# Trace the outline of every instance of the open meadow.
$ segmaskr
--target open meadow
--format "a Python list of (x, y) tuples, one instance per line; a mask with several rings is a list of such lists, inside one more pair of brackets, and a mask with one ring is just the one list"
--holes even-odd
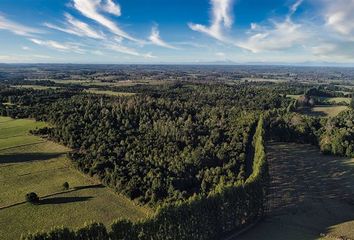
[(340, 113), (348, 109), (348, 107), (346, 106), (328, 105), (324, 106), (316, 106), (312, 108), (308, 109), (309, 108), (305, 108), (299, 111), (302, 113), (310, 116), (321, 117), (334, 117), (338, 115)]
[[(44, 127), (45, 123), (28, 120), (15, 120), (0, 116), (0, 180), (1, 184), (0, 207), (0, 239), (18, 239), (22, 234), (29, 231), (48, 230), (55, 226), (66, 225), (74, 228), (81, 226), (86, 222), (97, 221), (109, 224), (115, 219), (124, 218), (135, 220), (143, 218), (152, 213), (150, 209), (140, 207), (124, 197), (101, 185), (97, 181), (82, 174), (72, 167), (71, 163), (66, 157), (67, 148), (60, 145), (29, 134), (28, 131), (37, 127)], [(41, 198), (39, 205), (33, 205), (23, 202), (27, 192), (36, 192)], [(65, 192), (62, 187), (64, 182), (68, 182), (71, 188)]]

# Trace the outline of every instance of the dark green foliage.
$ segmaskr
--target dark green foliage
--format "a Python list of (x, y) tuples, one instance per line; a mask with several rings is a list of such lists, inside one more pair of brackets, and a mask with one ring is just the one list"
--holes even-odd
[(351, 99), (350, 106), (353, 110), (354, 108), (354, 93)]
[(105, 240), (109, 239), (107, 231), (105, 226), (101, 223), (92, 223), (85, 226), (85, 227), (80, 229), (76, 231), (75, 238), (75, 239), (80, 240)]
[(3, 109), (8, 115), (19, 117), (25, 116), (47, 121), (56, 127), (40, 129), (34, 132), (69, 146), (75, 150), (70, 156), (78, 168), (88, 174), (97, 176), (105, 184), (133, 199), (156, 206), (163, 202), (168, 203), (187, 199), (195, 194), (207, 195), (223, 182), (234, 184), (245, 181), (250, 172), (246, 161), (247, 149), (252, 139), (252, 128), (256, 120), (257, 111), (287, 106), (289, 100), (271, 91), (257, 88), (250, 85), (241, 86), (177, 84), (169, 86), (142, 88), (142, 95), (126, 98), (101, 97), (71, 92), (50, 90), (38, 91), (30, 90), (17, 92), (12, 89), (4, 89), (0, 95), (7, 99), (11, 98), (15, 106), (9, 106)]
[(313, 117), (304, 116), (296, 113), (280, 113), (276, 111), (272, 112), (271, 120), (268, 127), (269, 129), (269, 137), (281, 141), (305, 143), (310, 143), (319, 146), (322, 152), (329, 154), (333, 154), (341, 156), (354, 157), (354, 110), (349, 110), (341, 113), (335, 117), (327, 119), (321, 119)]
[(64, 182), (63, 184), (63, 188), (64, 190), (68, 190), (69, 188), (69, 183), (68, 182)]
[[(195, 240), (214, 240), (221, 239), (228, 234), (244, 227), (253, 222), (264, 214), (264, 210), (265, 196), (269, 180), (267, 172), (267, 165), (264, 148), (264, 138), (263, 119), (261, 118), (258, 123), (252, 142), (252, 146), (254, 154), (253, 163), (253, 170), (251, 175), (244, 184), (220, 183), (215, 190), (211, 192), (208, 196), (196, 195), (185, 201), (177, 203), (164, 205), (159, 208), (155, 216), (137, 223), (132, 223), (125, 220), (120, 220), (113, 223), (111, 227), (112, 231), (109, 233), (110, 239), (119, 240)], [(93, 238), (94, 234), (90, 232), (90, 228), (85, 227), (76, 232), (77, 239), (100, 239), (98, 238)]]
[(328, 120), (323, 128), (323, 133), (319, 137), (320, 140), (319, 143), (321, 150), (325, 153), (329, 153), (341, 156), (354, 157), (354, 110), (343, 112), (336, 117)]
[(34, 204), (38, 204), (39, 202), (39, 198), (37, 194), (33, 192), (29, 193), (27, 193), (25, 198), (28, 203)]

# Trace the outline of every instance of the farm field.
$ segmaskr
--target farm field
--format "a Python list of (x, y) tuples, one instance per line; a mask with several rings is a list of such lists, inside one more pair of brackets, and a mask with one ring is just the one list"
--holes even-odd
[(292, 143), (271, 143), (268, 147), (268, 157), (270, 166), (271, 186), (268, 205), (269, 211), (268, 215), (265, 219), (252, 229), (237, 239), (244, 240), (254, 240), (258, 239), (271, 240), (280, 240), (284, 239), (291, 240), (338, 239), (354, 239), (354, 207), (353, 203), (354, 191), (354, 159), (336, 157), (322, 155), (316, 147), (308, 145), (303, 145)]
[(23, 88), (28, 88), (36, 90), (42, 90), (53, 89), (57, 89), (57, 87), (46, 86), (34, 85), (16, 85), (12, 87)]
[(310, 109), (304, 109), (300, 111), (302, 113), (310, 116), (323, 117), (334, 117), (338, 115), (340, 113), (348, 109), (348, 107), (346, 106), (342, 106), (330, 105), (328, 106), (316, 106)]
[(168, 81), (162, 80), (148, 80), (144, 81), (140, 80), (127, 80), (121, 81), (105, 82), (98, 80), (51, 80), (57, 83), (66, 84), (79, 84), (85, 86), (108, 86), (115, 87), (126, 86), (124, 87), (139, 85), (137, 84), (146, 85), (161, 85), (166, 83)]
[(136, 94), (134, 93), (117, 92), (106, 90), (90, 89), (85, 91), (86, 92), (94, 94), (102, 95), (119, 96), (132, 96)]
[[(108, 225), (118, 218), (125, 218), (133, 220), (137, 220), (145, 217), (151, 213), (150, 209), (139, 207), (124, 197), (101, 185), (93, 179), (86, 176), (74, 169), (65, 154), (69, 149), (55, 143), (28, 134), (29, 130), (38, 127), (44, 127), (45, 123), (28, 120), (15, 120), (0, 116), (0, 181), (1, 185), (0, 206), (0, 239), (19, 239), (20, 235), (29, 231), (48, 230), (55, 226), (63, 225), (74, 228), (83, 226), (85, 222), (96, 221), (102, 222)], [(32, 191), (42, 197), (40, 205), (31, 205), (27, 203), (12, 206), (10, 205), (23, 202), (25, 194)], [(71, 189), (67, 192), (62, 189), (63, 182), (68, 182)]]

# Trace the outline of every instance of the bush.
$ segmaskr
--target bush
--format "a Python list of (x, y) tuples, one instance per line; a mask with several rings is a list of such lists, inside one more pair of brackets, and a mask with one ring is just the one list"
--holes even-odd
[(33, 192), (26, 194), (26, 201), (30, 203), (35, 204), (39, 203), (39, 198), (37, 194)]
[(62, 185), (64, 190), (68, 190), (69, 188), (69, 183), (68, 182), (64, 182), (63, 185)]

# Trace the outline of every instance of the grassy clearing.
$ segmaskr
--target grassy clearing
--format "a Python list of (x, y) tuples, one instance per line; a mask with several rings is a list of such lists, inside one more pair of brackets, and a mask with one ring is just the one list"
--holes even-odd
[(74, 169), (65, 154), (69, 149), (55, 143), (28, 134), (28, 130), (46, 125), (45, 123), (35, 122), (31, 120), (13, 120), (9, 118), (0, 117), (0, 154), (0, 181), (1, 187), (0, 208), (6, 206), (23, 201), (26, 193), (33, 191), (42, 196), (48, 195), (62, 191), (62, 184), (67, 181), (74, 191), (55, 195), (42, 199), (42, 204), (34, 206), (27, 203), (9, 208), (0, 209), (0, 239), (18, 239), (22, 233), (29, 231), (48, 230), (54, 226), (67, 226), (75, 228), (82, 226), (85, 222), (94, 221), (99, 221), (108, 225), (117, 218), (127, 218), (133, 220), (138, 220), (152, 213), (150, 209), (139, 207), (129, 200), (98, 184), (95, 180), (84, 175)]
[(296, 100), (301, 96), (303, 95), (288, 95), (286, 96), (292, 99)]
[(343, 111), (347, 110), (349, 108), (346, 106), (337, 106), (333, 105), (331, 106), (316, 106), (310, 109), (304, 109), (300, 112), (302, 113), (310, 116), (325, 117), (334, 117), (336, 116)]
[(120, 96), (132, 96), (136, 94), (134, 93), (118, 92), (110, 91), (108, 90), (104, 91), (106, 90), (90, 89), (88, 90), (86, 90), (84, 91), (89, 93), (101, 95)]
[(268, 217), (248, 232), (236, 239), (241, 240), (254, 240), (259, 239), (268, 240), (296, 240), (333, 239), (354, 239), (354, 205), (352, 204), (354, 196), (354, 159), (343, 158), (331, 156), (322, 155), (317, 148), (313, 146), (290, 143), (272, 143), (267, 147), (271, 178), (271, 185), (268, 203), (269, 212)]
[(56, 89), (58, 88), (56, 87), (45, 86), (35, 85), (15, 85), (11, 87), (20, 88), (24, 88), (38, 90)]
[(267, 82), (278, 83), (287, 82), (290, 80), (288, 79), (275, 79), (259, 78), (244, 78), (240, 79), (243, 81), (254, 82)]
[(64, 84), (79, 84), (85, 86), (104, 86), (119, 87), (124, 86), (122, 87), (134, 86), (139, 84), (144, 85), (162, 85), (168, 83), (168, 81), (164, 80), (127, 80), (121, 81), (105, 82), (98, 80), (53, 80), (54, 82)]
[(329, 102), (333, 104), (336, 104), (344, 102), (345, 103), (350, 104), (351, 98), (348, 98), (338, 97), (336, 98), (324, 98), (324, 100)]

